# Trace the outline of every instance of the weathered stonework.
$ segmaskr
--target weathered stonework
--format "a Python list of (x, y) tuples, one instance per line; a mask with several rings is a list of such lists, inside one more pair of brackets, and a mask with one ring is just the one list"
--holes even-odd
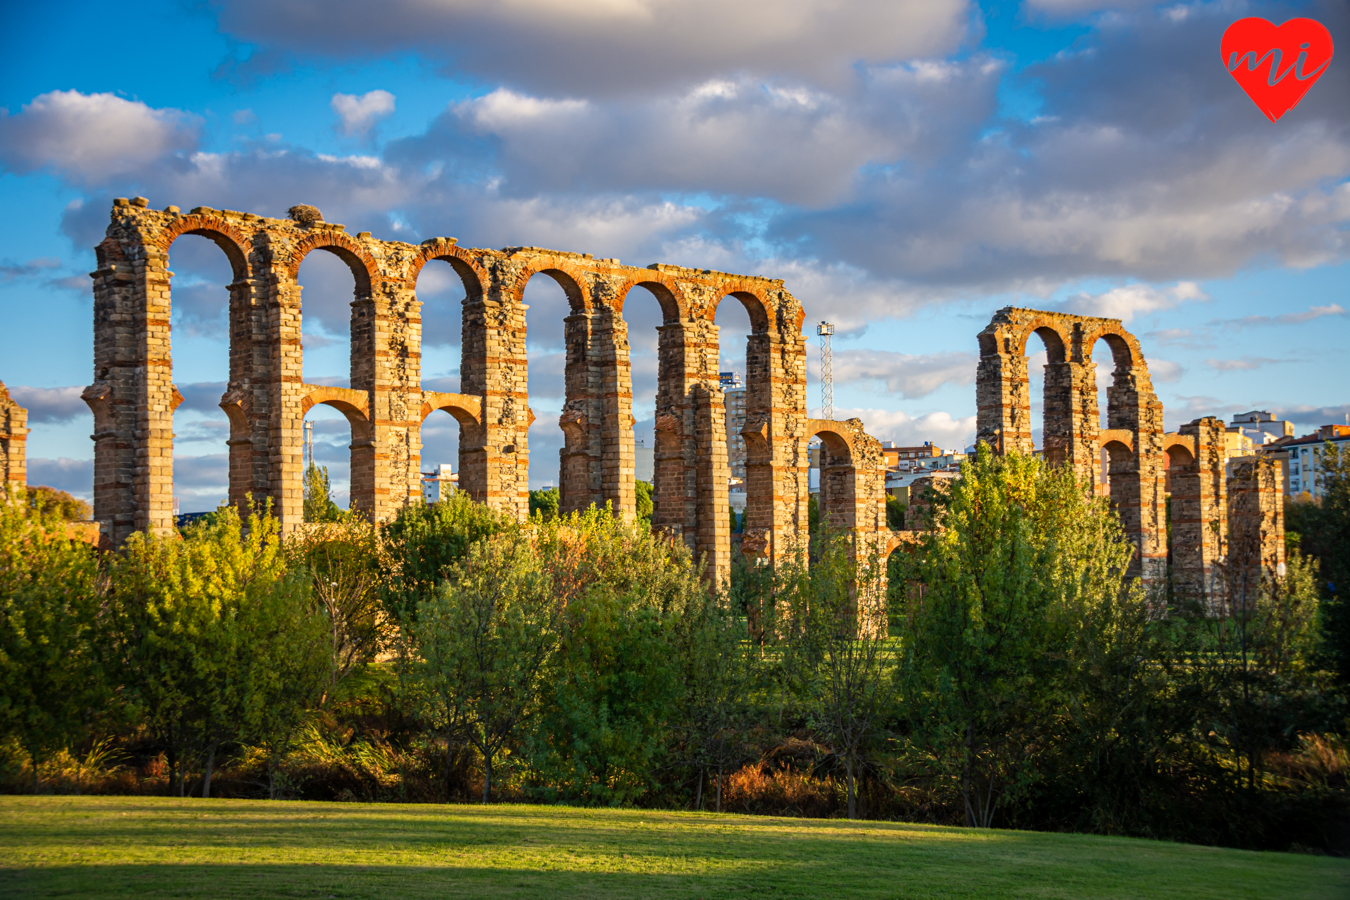
[(1282, 480), (1282, 462), (1266, 457), (1250, 457), (1234, 460), (1227, 484), (1228, 503), (1226, 560), (1228, 572), (1228, 602), (1230, 610), (1240, 604), (1254, 605), (1263, 580), (1283, 574), (1285, 563)]
[(0, 381), (0, 498), (8, 487), (26, 487), (26, 440), (30, 429), (26, 428), (28, 412), (11, 398), (5, 384)]
[(1218, 591), (1218, 565), (1222, 557), (1228, 526), (1224, 423), (1216, 417), (1203, 417), (1183, 426), (1177, 435), (1167, 435), (1164, 443), (1169, 463), (1167, 478), (1171, 501), (1172, 584), (1174, 591), (1185, 597), (1207, 599)]
[[(743, 552), (770, 559), (800, 545), (807, 531), (808, 483), (805, 344), (802, 307), (779, 280), (663, 265), (638, 268), (587, 255), (516, 246), (498, 251), (461, 248), (453, 238), (436, 238), (417, 245), (347, 234), (312, 207), (293, 207), (287, 220), (206, 208), (151, 210), (143, 198), (115, 200), (106, 239), (96, 248), (94, 381), (83, 393), (95, 416), (95, 516), (114, 545), (136, 530), (172, 528), (172, 415), (181, 398), (172, 382), (169, 249), (178, 236), (196, 233), (214, 241), (231, 261), (229, 381), (220, 403), (230, 420), (230, 502), (269, 497), (286, 530), (297, 528), (302, 519), (302, 427), (304, 415), (316, 403), (340, 409), (352, 426), (352, 508), (380, 522), (420, 495), (420, 424), (435, 410), (446, 410), (460, 422), (459, 486), (473, 498), (522, 518), (528, 510), (528, 402), (524, 289), (531, 276), (544, 273), (568, 295), (566, 392), (559, 484), (564, 512), (609, 503), (623, 516), (635, 513), (632, 389), (624, 301), (635, 286), (650, 290), (661, 304), (654, 485), (654, 526), (683, 540), (704, 559), (714, 580), (725, 577), (730, 567), (725, 409), (719, 381), (717, 307), (730, 298), (746, 307), (753, 325), (747, 348), (745, 427), (747, 500)], [(336, 389), (302, 382), (300, 263), (315, 249), (333, 253), (348, 263), (357, 284), (351, 309), (351, 387)], [(414, 287), (421, 268), (436, 260), (453, 266), (464, 286), (460, 395), (423, 391), (420, 376), (421, 317)], [(883, 505), (884, 479), (867, 474), (854, 489), (852, 520), (863, 528), (875, 519), (861, 499)]]

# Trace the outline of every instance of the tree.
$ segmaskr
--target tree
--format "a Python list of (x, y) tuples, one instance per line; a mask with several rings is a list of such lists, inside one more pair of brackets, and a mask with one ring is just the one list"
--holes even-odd
[[(108, 566), (108, 637), (147, 725), (169, 755), (171, 791), (182, 797), (189, 754), (201, 751), (206, 761), (203, 791), (209, 793), (209, 778), (218, 745), (246, 734), (262, 736), (257, 723), (265, 716), (287, 714), (295, 728), (295, 705), (280, 709), (266, 684), (278, 685), (288, 691), (305, 689), (294, 667), (312, 665), (315, 655), (306, 630), (294, 626), (308, 606), (308, 582), (288, 572), (277, 521), (267, 512), (252, 511), (246, 531), (236, 508), (222, 507), (213, 521), (190, 528), (184, 538), (135, 533)], [(281, 748), (273, 722), (268, 739)]]
[(27, 487), (27, 499), (30, 506), (49, 512), (65, 521), (88, 521), (92, 516), (92, 507), (85, 501), (75, 497), (68, 492), (46, 486), (39, 485)]
[(426, 693), (442, 703), (444, 724), (459, 731), (481, 754), (484, 766), (483, 803), (490, 801), (494, 765), (504, 746), (537, 710), (544, 687), (540, 675), (558, 645), (558, 622), (568, 597), (545, 569), (526, 532), (516, 529), (482, 539), (452, 571), (438, 594), (421, 602), (411, 630), (420, 661), (414, 675)]
[(895, 649), (873, 617), (884, 596), (880, 580), (885, 574), (885, 563), (846, 533), (826, 528), (816, 537), (809, 572), (799, 558), (783, 564), (786, 573), (779, 576), (778, 634), (786, 638), (785, 675), (795, 681), (812, 729), (829, 745), (845, 771), (848, 818), (857, 817), (857, 782), (864, 770), (868, 750), (891, 703)]
[(59, 504), (30, 503), (22, 490), (11, 498), (0, 492), (0, 732), (17, 736), (33, 766), (34, 792), (40, 787), (39, 766), (46, 753), (69, 746), (89, 724), (89, 715), (108, 693), (95, 642), (98, 619), (97, 563), (89, 545), (69, 538)]
[(897, 530), (905, 530), (905, 515), (907, 507), (899, 498), (890, 494), (886, 494), (886, 516), (888, 529)]
[(1314, 452), (1318, 455), (1321, 495), (1318, 500), (1287, 504), (1286, 527), (1288, 532), (1297, 535), (1297, 548), (1316, 561), (1320, 571), (1319, 586), (1327, 602), (1323, 604), (1328, 665), (1335, 670), (1342, 685), (1350, 685), (1350, 445), (1327, 442)]
[(1124, 574), (1132, 549), (1104, 500), (1092, 498), (1068, 469), (1051, 470), (1031, 456), (995, 456), (983, 442), (947, 491), (937, 493), (915, 552), (903, 556), (912, 588), (904, 593), (903, 655), (903, 697), (912, 739), (957, 773), (967, 826), (990, 827), (999, 806), (1021, 796), (1035, 780), (1034, 754), (1041, 728), (1055, 719), (1067, 675), (1073, 668), (1072, 647), (1086, 617), (1119, 601), (1123, 592), (1138, 590), (1125, 584)]
[(330, 701), (340, 685), (349, 675), (370, 663), (382, 649), (388, 628), (388, 616), (380, 594), (380, 576), (390, 566), (383, 562), (384, 547), (376, 527), (360, 519), (350, 518), (344, 521), (324, 524), (297, 533), (287, 543), (291, 569), (310, 576), (312, 596), (322, 611), (328, 642), (329, 676), (319, 701), (320, 707)]
[(560, 506), (560, 492), (558, 488), (550, 488), (529, 491), (529, 512), (532, 517), (537, 514), (546, 519), (554, 519), (558, 517)]
[(349, 514), (340, 509), (331, 497), (331, 487), (327, 467), (318, 467), (312, 463), (306, 468), (303, 479), (303, 507), (304, 521), (312, 523), (329, 523), (342, 521)]
[(651, 483), (640, 480), (635, 481), (636, 518), (650, 528), (654, 509), (653, 500), (653, 487)]

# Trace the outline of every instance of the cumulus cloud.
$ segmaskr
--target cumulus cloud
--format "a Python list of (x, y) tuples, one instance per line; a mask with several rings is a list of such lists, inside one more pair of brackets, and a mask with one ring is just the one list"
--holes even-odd
[(836, 408), (836, 419), (861, 418), (868, 433), (879, 439), (892, 441), (902, 446), (918, 446), (928, 440), (946, 449), (962, 450), (974, 441), (976, 430), (976, 416), (954, 417), (946, 412), (936, 412), (914, 417), (904, 411), (863, 408), (846, 409)]
[(365, 137), (371, 133), (378, 121), (392, 114), (395, 109), (395, 96), (388, 91), (377, 89), (360, 95), (337, 93), (333, 95), (330, 105), (338, 117), (337, 130), (346, 137)]
[(834, 357), (833, 370), (835, 381), (841, 383), (869, 383), (881, 385), (888, 391), (912, 399), (924, 397), (946, 384), (969, 385), (974, 383), (978, 359), (974, 354), (952, 351), (930, 354), (907, 354), (890, 351), (858, 349), (839, 352)]
[(89, 407), (81, 398), (83, 386), (76, 386), (52, 388), (41, 388), (22, 386), (11, 386), (9, 390), (11, 397), (29, 411), (29, 423), (56, 423), (70, 421), (82, 415), (92, 415)]
[(92, 501), (93, 467), (92, 459), (83, 460), (61, 457), (55, 459), (38, 457), (30, 457), (27, 462), (27, 481), (29, 485), (44, 485), (66, 491), (77, 497), (88, 501)]
[(0, 165), (19, 174), (50, 168), (79, 183), (98, 183), (108, 178), (137, 171), (169, 155), (191, 152), (198, 144), (200, 124), (196, 117), (176, 109), (154, 109), (139, 101), (127, 100), (110, 93), (84, 94), (73, 90), (48, 92), (35, 98), (16, 114), (0, 109)]
[(786, 76), (828, 83), (846, 81), (856, 63), (883, 63), (944, 54), (957, 48), (967, 32), (971, 9), (966, 0), (751, 0), (729, 4), (720, 0), (598, 0), (570, 4), (557, 0), (444, 0), (431, 4), (414, 0), (387, 0), (375, 15), (360, 0), (332, 0), (318, 17), (307, 0), (229, 0), (219, 7), (220, 26), (232, 35), (265, 48), (259, 57), (274, 65), (274, 52), (367, 58), (407, 49), (444, 62), (453, 73), (551, 96), (637, 92), (674, 84), (689, 85), (721, 73), (745, 71), (766, 77)]
[(1065, 311), (1076, 314), (1120, 319), (1125, 322), (1131, 322), (1135, 316), (1170, 310), (1187, 301), (1205, 301), (1209, 299), (1195, 282), (1184, 281), (1167, 290), (1143, 284), (1121, 286), (1098, 295), (1080, 294), (1069, 299), (1062, 304)]

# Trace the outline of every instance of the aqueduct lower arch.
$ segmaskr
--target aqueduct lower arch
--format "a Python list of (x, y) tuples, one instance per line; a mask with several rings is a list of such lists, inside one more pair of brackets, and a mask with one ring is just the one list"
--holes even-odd
[[(316, 402), (338, 407), (353, 424), (353, 507), (380, 522), (420, 495), (421, 422), (435, 410), (446, 410), (461, 423), (460, 486), (475, 499), (522, 518), (528, 510), (528, 429), (533, 417), (527, 397), (524, 288), (531, 275), (546, 273), (564, 287), (572, 306), (565, 325), (567, 368), (560, 483), (565, 511), (608, 502), (626, 516), (635, 511), (632, 393), (624, 299), (638, 285), (655, 294), (663, 309), (656, 418), (655, 526), (686, 541), (718, 579), (730, 570), (725, 409), (719, 383), (717, 305), (729, 296), (746, 305), (754, 328), (748, 344), (745, 436), (751, 449), (743, 552), (772, 559), (806, 542), (810, 424), (806, 414), (806, 364), (802, 307), (779, 280), (657, 264), (642, 269), (581, 254), (522, 247), (491, 250), (461, 248), (453, 238), (435, 238), (418, 245), (347, 234), (310, 207), (294, 207), (288, 220), (208, 208), (151, 210), (143, 198), (115, 200), (106, 237), (96, 250), (94, 382), (83, 393), (95, 416), (95, 516), (106, 539), (117, 545), (136, 529), (169, 530), (172, 520), (172, 415), (178, 396), (172, 377), (169, 247), (182, 234), (206, 235), (230, 259), (230, 376), (220, 403), (230, 421), (230, 501), (269, 497), (286, 530), (302, 523), (302, 425), (305, 412)], [(345, 259), (357, 279), (352, 312), (352, 382), (348, 390), (303, 383), (298, 269), (307, 252), (332, 251)], [(461, 395), (423, 391), (420, 372), (421, 318), (414, 287), (421, 267), (434, 260), (450, 262), (463, 282)], [(860, 477), (871, 505), (884, 509), (881, 468)], [(853, 454), (853, 465), (881, 467), (880, 454)], [(858, 526), (870, 518), (854, 510)]]

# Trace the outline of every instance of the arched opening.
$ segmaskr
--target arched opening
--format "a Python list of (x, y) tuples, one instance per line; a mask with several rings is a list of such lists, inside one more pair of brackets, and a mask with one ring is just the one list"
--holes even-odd
[[(174, 382), (180, 397), (173, 409), (173, 504), (175, 516), (183, 517), (212, 511), (230, 498), (232, 476), (237, 482), (235, 494), (247, 493), (252, 471), (236, 459), (235, 473), (231, 473), (232, 424), (220, 404), (231, 377), (231, 290), (248, 290), (242, 260), (232, 260), (219, 244), (228, 238), (188, 233), (175, 239), (170, 249), (172, 361)], [(242, 433), (248, 427), (242, 421), (235, 428)]]
[(1165, 448), (1168, 466), (1165, 471), (1165, 518), (1167, 561), (1169, 567), (1174, 566), (1176, 561), (1174, 550), (1174, 525), (1179, 521), (1189, 521), (1194, 518), (1197, 506), (1198, 474), (1195, 469), (1195, 459), (1190, 449), (1181, 444), (1172, 444)]
[(304, 416), (304, 521), (328, 521), (322, 512), (316, 515), (316, 510), (350, 510), (352, 505), (351, 486), (351, 447), (354, 442), (351, 425), (347, 417), (331, 405), (320, 403), (310, 408)]
[(856, 528), (856, 478), (850, 445), (842, 436), (832, 431), (819, 430), (808, 436), (818, 440), (819, 478), (819, 488), (816, 495), (820, 531), (840, 531)]
[(1124, 522), (1130, 513), (1129, 507), (1130, 493), (1128, 489), (1127, 478), (1133, 467), (1134, 455), (1130, 448), (1120, 441), (1111, 440), (1104, 443), (1102, 447), (1103, 471), (1103, 494), (1110, 498), (1112, 507)]
[(768, 377), (767, 319), (760, 300), (751, 294), (732, 293), (718, 303), (715, 315), (719, 346), (719, 381), (724, 405), (728, 478), (727, 492), (729, 509), (725, 513), (732, 525), (733, 535), (745, 533), (747, 526), (755, 533), (771, 526), (773, 490), (768, 447), (763, 441), (749, 441), (742, 433), (747, 425), (772, 409), (772, 395)]
[[(553, 507), (554, 491), (561, 511), (583, 508), (601, 491), (599, 466), (592, 464), (598, 445), (600, 422), (589, 402), (582, 402), (583, 408), (574, 410), (567, 431), (561, 422), (565, 404), (572, 398), (591, 398), (587, 360), (590, 324), (579, 304), (579, 288), (566, 273), (551, 269), (532, 274), (522, 293), (525, 305), (527, 370), (529, 406), (535, 417), (529, 429), (529, 486), (533, 508)], [(570, 490), (575, 496), (564, 496)]]
[(357, 282), (349, 262), (331, 248), (324, 247), (305, 255), (298, 270), (297, 281), (302, 287), (302, 311), (303, 381), (308, 384), (338, 387), (353, 387), (353, 331), (354, 305), (360, 297), (356, 288)]
[[(481, 295), (481, 286), (476, 275), (466, 263), (452, 256), (429, 260), (419, 271), (415, 283), (416, 297), (420, 304), (421, 334), (421, 386), (424, 391), (453, 394), (461, 394), (463, 349), (462, 344), (464, 306), (471, 298), (476, 301)], [(466, 440), (464, 419), (447, 409), (445, 414), (432, 413), (421, 419), (419, 469), (424, 500), (440, 500), (459, 487), (463, 469), (462, 448), (478, 445)]]
[[(1113, 368), (1108, 372), (1104, 366), (1097, 366), (1098, 406), (1102, 430), (1115, 429), (1137, 430), (1139, 412), (1134, 381), (1134, 355), (1128, 342), (1118, 334), (1106, 333), (1098, 339), (1105, 342), (1112, 354)], [(1100, 402), (1102, 384), (1106, 385), (1107, 403)], [(1089, 360), (1095, 347), (1089, 345), (1087, 352)]]
[[(1059, 465), (1066, 459), (1071, 435), (1071, 418), (1072, 388), (1066, 366), (1066, 350), (1063, 338), (1054, 328), (1042, 326), (1033, 330), (1032, 334), (1037, 338), (1040, 349), (1027, 355), (1027, 385), (1028, 423), (1032, 441), (1033, 452), (1038, 451), (1051, 465)], [(1026, 350), (1032, 350), (1035, 345), (1029, 335)]]
[[(660, 397), (662, 382), (673, 383), (662, 370), (661, 346), (665, 327), (678, 328), (678, 311), (668, 290), (660, 284), (638, 284), (622, 300), (622, 315), (626, 328), (629, 347), (629, 369), (631, 388), (631, 414), (633, 421), (635, 492), (637, 516), (654, 523), (658, 496), (667, 491), (658, 491), (658, 468), (667, 471), (673, 459), (678, 459), (680, 449), (675, 435), (668, 431), (658, 433), (656, 427), (657, 410), (664, 402), (668, 404), (675, 399)], [(673, 379), (678, 373), (669, 373)]]

